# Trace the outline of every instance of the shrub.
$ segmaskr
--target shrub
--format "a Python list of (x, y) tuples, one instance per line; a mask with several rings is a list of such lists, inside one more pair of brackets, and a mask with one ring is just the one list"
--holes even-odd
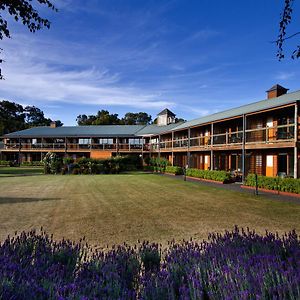
[(76, 175), (80, 174), (80, 168), (74, 168), (72, 171), (72, 175)]
[(226, 172), (226, 171), (206, 170), (192, 169), (194, 168), (188, 168), (186, 171), (186, 175), (192, 177), (200, 178), (205, 179), (219, 181), (225, 183), (230, 182), (231, 180), (231, 178), (230, 173)]
[(139, 250), (140, 256), (146, 273), (151, 272), (158, 271), (160, 267), (161, 257), (160, 250), (158, 244), (152, 243), (154, 244), (150, 244), (149, 242), (144, 242), (141, 246)]
[(154, 171), (154, 167), (152, 166), (145, 166), (143, 167), (144, 171), (154, 172), (152, 171)]
[(63, 165), (62, 160), (58, 155), (54, 153), (48, 152), (45, 156), (43, 160), (44, 168), (44, 173), (47, 174), (57, 174), (61, 172), (61, 169)]
[(10, 166), (10, 161), (0, 160), (0, 165), (3, 166)]
[(171, 164), (170, 163), (167, 159), (163, 158), (151, 158), (150, 161), (150, 166), (153, 166), (155, 172), (159, 172), (164, 173), (167, 166)]
[[(262, 188), (271, 190), (275, 190), (299, 194), (300, 192), (300, 179), (274, 177), (260, 176), (261, 175), (257, 176), (258, 188)], [(249, 174), (246, 178), (245, 185), (255, 187), (256, 185), (255, 174)]]
[(151, 158), (148, 156), (147, 155), (144, 159), (145, 164), (148, 166), (150, 166)]
[(63, 162), (65, 165), (69, 165), (73, 163), (74, 163), (74, 159), (71, 157), (65, 157), (64, 159), (63, 157)]
[(25, 161), (21, 163), (21, 166), (42, 166), (44, 165), (43, 161), (33, 161), (27, 162), (29, 161)]
[(165, 170), (165, 172), (177, 175), (183, 175), (183, 169), (181, 167), (175, 166), (167, 166)]

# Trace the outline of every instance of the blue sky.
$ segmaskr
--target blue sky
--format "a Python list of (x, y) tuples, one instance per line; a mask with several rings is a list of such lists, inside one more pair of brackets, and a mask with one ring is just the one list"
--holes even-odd
[[(0, 82), (0, 99), (5, 99), (28, 105), (35, 105), (43, 109), (46, 115), (54, 119), (60, 119), (66, 125), (75, 125), (77, 114), (94, 114), (101, 109), (106, 109), (121, 116), (128, 111), (132, 112), (145, 111), (154, 116), (166, 106), (180, 117), (191, 119), (251, 102), (265, 99), (265, 91), (277, 82), (293, 91), (299, 89), (299, 61), (290, 60), (289, 55), (280, 63), (276, 58), (276, 46), (269, 41), (275, 40), (278, 33), (279, 15), (283, 6), (283, 0), (220, 1), (204, 0), (85, 0), (61, 0), (53, 1), (59, 9), (59, 13), (53, 13), (43, 9), (41, 13), (52, 21), (51, 29), (32, 34), (16, 22), (10, 21), (12, 39), (2, 41), (1, 46), (4, 50), (5, 63), (2, 69), (7, 80)], [(296, 0), (294, 20), (289, 32), (295, 32), (299, 23), (300, 5)], [(288, 53), (296, 45), (300, 38), (289, 41), (286, 49)]]

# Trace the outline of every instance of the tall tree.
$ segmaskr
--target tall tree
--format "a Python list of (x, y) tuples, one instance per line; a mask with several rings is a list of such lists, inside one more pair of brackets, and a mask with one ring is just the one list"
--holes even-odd
[(12, 102), (4, 100), (0, 102), (0, 136), (7, 133), (24, 129), (25, 127), (25, 117), (24, 110), (22, 106), (22, 105)]
[(98, 111), (96, 115), (90, 115), (88, 116), (84, 114), (82, 115), (78, 115), (76, 119), (78, 125), (116, 125), (120, 124), (120, 119), (118, 118), (118, 114), (110, 114), (109, 111), (105, 110), (100, 110), (102, 111)]
[(29, 127), (40, 126), (49, 126), (52, 121), (51, 119), (47, 118), (45, 118), (44, 113), (42, 110), (34, 106), (26, 106), (24, 110), (25, 114), (25, 121)]
[(151, 123), (151, 119), (152, 119), (151, 115), (146, 114), (148, 113), (143, 112), (133, 113), (129, 112), (125, 114), (124, 118), (122, 118), (121, 122), (126, 125), (146, 125)]
[[(21, 105), (16, 103), (5, 100), (0, 101), (0, 136), (4, 134), (25, 129), (28, 128), (38, 126), (49, 126), (52, 121), (50, 118), (46, 118), (43, 111), (38, 108), (34, 106), (26, 106), (25, 108)], [(59, 120), (55, 121), (57, 127), (61, 126), (64, 124)]]
[[(29, 29), (30, 32), (35, 32), (45, 27), (49, 29), (51, 24), (49, 20), (41, 17), (38, 11), (33, 7), (31, 3), (35, 2), (40, 5), (45, 5), (52, 10), (57, 11), (54, 5), (48, 0), (0, 0), (0, 11), (4, 11), (12, 17), (15, 21), (20, 22)], [(0, 13), (0, 41), (5, 37), (10, 38), (11, 36), (10, 31), (7, 20)], [(0, 67), (0, 79), (3, 79), (3, 76)], [(0, 64), (4, 61), (0, 58)], [(0, 52), (4, 49), (0, 48)]]

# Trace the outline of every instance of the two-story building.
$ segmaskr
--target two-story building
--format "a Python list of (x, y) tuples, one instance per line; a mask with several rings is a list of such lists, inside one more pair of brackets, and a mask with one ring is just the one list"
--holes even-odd
[(240, 173), (243, 177), (250, 173), (255, 173), (268, 176), (288, 176), (298, 178), (300, 174), (298, 164), (299, 156), (298, 152), (299, 144), (299, 117), (298, 106), (300, 99), (300, 91), (287, 93), (288, 90), (279, 85), (275, 85), (267, 91), (267, 99), (217, 113), (182, 123), (175, 123), (175, 115), (167, 109), (158, 114), (157, 124), (143, 126), (135, 125), (114, 125), (59, 127), (52, 126), (46, 127), (37, 127), (4, 135), (4, 147), (0, 150), (4, 158), (8, 160), (27, 161), (41, 160), (46, 152), (51, 151), (63, 156), (71, 156), (77, 159), (82, 156), (101, 159), (117, 155), (133, 154), (142, 156), (163, 157), (169, 160), (172, 165), (186, 166), (199, 169), (224, 170)]

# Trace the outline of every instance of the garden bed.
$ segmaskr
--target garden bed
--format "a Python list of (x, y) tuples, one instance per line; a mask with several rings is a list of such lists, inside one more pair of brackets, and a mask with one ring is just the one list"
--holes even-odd
[(223, 235), (214, 233), (210, 234), (207, 241), (198, 243), (192, 240), (177, 243), (173, 241), (164, 248), (158, 244), (145, 242), (132, 246), (124, 244), (103, 250), (96, 250), (83, 240), (77, 243), (68, 240), (56, 241), (44, 232), (38, 233), (34, 231), (7, 238), (0, 246), (0, 299), (141, 299), (251, 299), (300, 299), (299, 267), (300, 241), (295, 231), (288, 232), (284, 237), (268, 232), (264, 235), (260, 235), (253, 231), (236, 228), (232, 231), (226, 231)]
[(223, 184), (227, 184), (228, 182), (219, 181), (215, 180), (200, 178), (188, 176), (186, 176), (186, 178), (199, 181), (208, 182), (215, 183), (223, 185)]
[[(300, 198), (300, 194), (299, 194), (288, 192), (281, 191), (277, 190), (273, 190), (262, 188), (258, 188), (258, 191), (264, 192), (272, 194), (287, 196), (295, 197)], [(252, 186), (242, 185), (241, 184), (241, 188), (248, 189), (255, 191), (256, 188)]]

